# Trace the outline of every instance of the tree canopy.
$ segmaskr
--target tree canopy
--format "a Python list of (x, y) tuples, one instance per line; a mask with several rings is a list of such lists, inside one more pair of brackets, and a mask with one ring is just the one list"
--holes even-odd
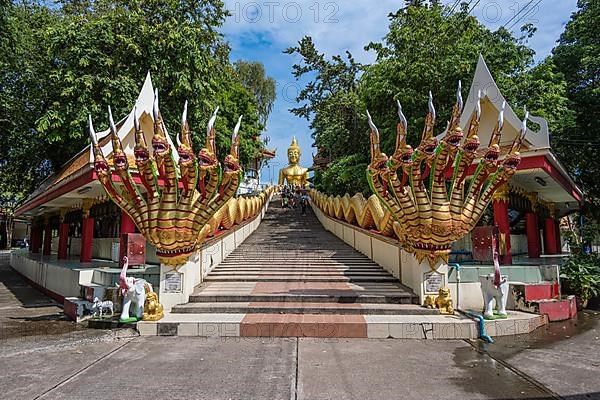
[[(551, 132), (559, 137), (574, 128), (573, 112), (569, 106), (564, 78), (557, 70), (551, 57), (535, 66), (533, 50), (525, 43), (536, 31), (531, 25), (524, 25), (518, 38), (502, 27), (493, 32), (471, 16), (465, 3), (455, 10), (436, 1), (410, 1), (405, 7), (389, 15), (389, 30), (382, 43), (370, 43), (364, 48), (375, 52), (377, 60), (370, 65), (358, 65), (351, 55), (327, 57), (316, 49), (310, 37), (306, 37), (286, 52), (301, 55), (301, 62), (295, 65), (293, 73), (297, 77), (306, 75), (312, 78), (297, 98), (302, 105), (290, 111), (310, 120), (316, 145), (333, 158), (330, 168), (316, 174), (315, 181), (316, 187), (330, 194), (361, 192), (369, 193), (363, 169), (369, 159), (368, 130), (366, 122), (366, 108), (373, 115), (382, 134), (382, 148), (389, 154), (393, 150), (395, 135), (385, 133), (394, 132), (397, 121), (395, 101), (400, 100), (409, 124), (409, 142), (413, 145), (418, 143), (427, 110), (427, 92), (432, 91), (438, 115), (436, 130), (442, 132), (454, 106), (457, 81), (463, 79), (467, 85), (473, 77), (479, 54), (483, 55), (502, 92), (518, 113), (525, 104), (533, 114), (547, 118)], [(337, 185), (330, 182), (343, 182)]]
[[(244, 80), (229, 59), (229, 47), (218, 30), (228, 15), (221, 0), (204, 0), (193, 2), (168, 0), (64, 0), (51, 7), (35, 2), (10, 2), (0, 0), (0, 117), (0, 193), (9, 198), (22, 199), (47, 175), (59, 169), (63, 163), (83, 148), (88, 142), (86, 127), (87, 114), (91, 114), (98, 128), (107, 127), (107, 105), (111, 106), (116, 117), (123, 116), (131, 110), (147, 72), (151, 73), (154, 85), (158, 88), (162, 112), (171, 135), (180, 131), (179, 123), (184, 101), (189, 100), (188, 118), (193, 133), (203, 132), (205, 124), (216, 106), (221, 106), (216, 127), (220, 157), (229, 149), (231, 132), (240, 114), (244, 115), (241, 133), (241, 160), (244, 165), (255, 153), (261, 142), (251, 140), (262, 132), (271, 107)], [(273, 80), (265, 76), (262, 68), (263, 90), (275, 92)], [(194, 140), (197, 147), (204, 141), (196, 134)]]
[(600, 18), (600, 2), (593, 0), (578, 0), (578, 9), (572, 16), (553, 51), (552, 60), (566, 81), (567, 91), (567, 96), (575, 113), (575, 128), (554, 136), (552, 144), (556, 151), (562, 155), (561, 159), (596, 205), (600, 198), (600, 182), (597, 178), (600, 174), (600, 160), (596, 154), (600, 145), (600, 132), (597, 124), (600, 119), (600, 42), (598, 38), (598, 22)]

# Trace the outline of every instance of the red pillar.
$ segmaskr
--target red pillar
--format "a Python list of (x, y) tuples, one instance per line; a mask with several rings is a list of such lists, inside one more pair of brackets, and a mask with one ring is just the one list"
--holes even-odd
[(556, 228), (554, 219), (550, 217), (547, 217), (544, 222), (544, 240), (545, 254), (553, 255), (557, 253)]
[(92, 244), (94, 229), (94, 218), (90, 217), (83, 217), (82, 228), (81, 248), (80, 257), (80, 262), (90, 262), (92, 257)]
[(69, 223), (62, 222), (59, 227), (59, 232), (58, 255), (57, 259), (67, 259), (67, 250), (69, 230)]
[(531, 258), (539, 258), (541, 253), (540, 244), (539, 233), (537, 221), (537, 215), (531, 211), (526, 214), (526, 231), (528, 246), (528, 256)]
[(558, 220), (555, 220), (555, 226), (556, 238), (557, 254), (561, 254), (562, 252), (562, 246), (561, 237), (560, 224)]
[(43, 255), (50, 255), (51, 253), (51, 247), (52, 231), (52, 227), (50, 222), (46, 222), (44, 230), (43, 251)]
[(40, 239), (41, 227), (36, 223), (32, 223), (30, 241), (30, 251), (33, 253), (38, 253), (40, 249)]
[(506, 251), (504, 255), (501, 255), (499, 260), (501, 264), (506, 265), (512, 264), (512, 259), (510, 237), (510, 228), (508, 210), (508, 201), (499, 199), (493, 201), (494, 221), (495, 225), (498, 227), (499, 233), (504, 236), (505, 246)]
[(135, 233), (136, 226), (133, 220), (132, 219), (126, 212), (122, 211), (121, 214), (120, 234), (129, 233)]

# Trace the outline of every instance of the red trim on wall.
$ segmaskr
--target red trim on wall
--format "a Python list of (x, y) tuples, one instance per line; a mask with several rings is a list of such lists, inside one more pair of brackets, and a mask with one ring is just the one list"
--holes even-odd
[(62, 222), (59, 227), (59, 237), (58, 252), (57, 259), (66, 259), (68, 256), (68, 250), (69, 228), (69, 224)]
[(86, 217), (88, 218), (83, 218), (82, 227), (81, 245), (80, 256), (80, 262), (85, 263), (91, 261), (92, 257), (92, 245), (94, 230), (94, 218), (90, 217)]
[[(546, 155), (536, 155), (538, 156), (524, 157), (518, 167), (518, 171), (536, 169), (541, 169), (549, 175), (563, 187), (563, 189), (579, 202), (582, 201), (581, 197), (574, 186), (569, 181), (547, 158)], [(479, 164), (472, 164), (468, 169), (467, 176), (472, 177), (478, 165)], [(448, 178), (451, 178), (451, 170)]]
[(79, 177), (72, 180), (61, 186), (50, 190), (27, 203), (15, 211), (15, 216), (22, 214), (63, 195), (69, 192), (87, 184), (93, 181), (94, 178), (92, 169)]

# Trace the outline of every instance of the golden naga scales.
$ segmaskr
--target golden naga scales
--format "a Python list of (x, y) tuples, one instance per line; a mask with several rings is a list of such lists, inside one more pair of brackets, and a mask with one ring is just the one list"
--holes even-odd
[(366, 201), (361, 195), (338, 197), (327, 196), (311, 190), (311, 196), (319, 208), (327, 214), (351, 223), (355, 222), (363, 228), (375, 227), (383, 234), (389, 236), (395, 234), (406, 250), (414, 253), (420, 263), (426, 257), (432, 268), (440, 260), (446, 261), (451, 249), (451, 244), (470, 232), (477, 223), (496, 192), (514, 175), (521, 160), (520, 149), (527, 130), (526, 123), (528, 116), (526, 112), (518, 135), (502, 161), (500, 161), (500, 139), (504, 123), (504, 103), (500, 112), (488, 146), (480, 155), (480, 160), (469, 185), (465, 188), (465, 180), (469, 168), (477, 156), (477, 151), (480, 145), (478, 134), (481, 112), (479, 91), (476, 108), (470, 118), (465, 136), (459, 125), (463, 106), (460, 81), (456, 101), (445, 135), (440, 141), (432, 135), (436, 116), (431, 94), (429, 94), (429, 109), (419, 146), (415, 149), (406, 143), (407, 121), (398, 102), (399, 121), (396, 131), (396, 144), (394, 152), (390, 158), (380, 150), (380, 134), (367, 110), (370, 129), (371, 161), (367, 169), (367, 178), (374, 195)]
[[(252, 198), (233, 198), (239, 185), (242, 172), (239, 162), (239, 132), (242, 118), (241, 115), (233, 131), (231, 149), (221, 165), (216, 156), (215, 132), (214, 128), (218, 107), (208, 122), (206, 141), (204, 146), (196, 156), (193, 151), (190, 131), (187, 120), (187, 102), (185, 103), (181, 123), (182, 127), (180, 135), (177, 139), (179, 160), (176, 165), (171, 146), (167, 138), (167, 132), (158, 105), (158, 95), (155, 91), (153, 107), (153, 119), (152, 156), (149, 150), (134, 107), (135, 146), (134, 152), (137, 169), (145, 194), (141, 190), (131, 176), (128, 158), (124, 152), (109, 106), (109, 119), (111, 135), (113, 169), (121, 183), (117, 185), (113, 179), (111, 169), (99, 145), (89, 116), (89, 128), (95, 160), (94, 167), (98, 178), (110, 198), (130, 216), (147, 241), (155, 247), (157, 255), (162, 263), (175, 266), (184, 264), (188, 259), (219, 226), (228, 227), (258, 213), (268, 198), (268, 192)], [(159, 178), (164, 183), (159, 186)]]

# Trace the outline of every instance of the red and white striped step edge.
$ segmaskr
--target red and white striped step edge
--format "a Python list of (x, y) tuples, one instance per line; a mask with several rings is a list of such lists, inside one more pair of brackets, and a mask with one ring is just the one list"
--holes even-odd
[[(436, 339), (476, 339), (478, 335), (478, 323), (462, 315), (333, 315), (311, 314), (212, 314), (170, 314), (156, 322), (145, 321), (137, 323), (137, 328), (142, 336), (186, 336), (209, 337), (310, 337), (333, 338), (363, 338)], [(526, 334), (547, 323), (548, 319), (543, 315), (537, 315), (516, 311), (509, 311), (509, 319), (485, 322), (486, 331), (491, 337), (500, 336)]]

